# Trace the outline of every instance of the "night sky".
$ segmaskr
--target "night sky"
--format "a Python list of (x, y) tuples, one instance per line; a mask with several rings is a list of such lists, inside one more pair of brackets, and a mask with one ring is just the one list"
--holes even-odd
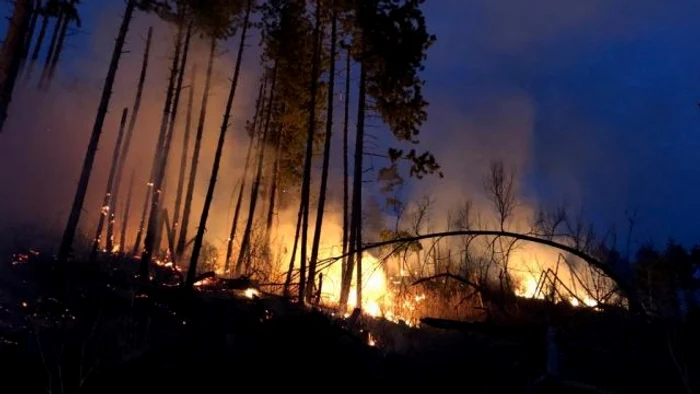
[[(696, 103), (700, 97), (700, 28), (697, 18), (700, 7), (696, 2), (682, 0), (670, 2), (654, 1), (494, 0), (436, 0), (426, 6), (429, 26), (438, 37), (426, 69), (427, 94), (432, 104), (429, 123), (423, 138), (443, 140), (445, 132), (455, 135), (464, 119), (479, 118), (481, 124), (506, 125), (485, 130), (463, 130), (471, 137), (459, 139), (467, 143), (472, 136), (476, 144), (491, 132), (509, 139), (510, 127), (521, 127), (530, 145), (529, 154), (519, 160), (526, 175), (524, 188), (529, 195), (543, 203), (564, 201), (582, 205), (585, 215), (596, 221), (601, 230), (615, 224), (621, 232), (626, 225), (625, 212), (637, 211), (635, 241), (642, 242), (650, 239), (662, 245), (669, 236), (687, 244), (700, 240), (698, 201), (700, 197), (700, 112)], [(506, 111), (513, 96), (527, 105), (527, 116)], [(446, 168), (446, 177), (460, 177)], [(506, 149), (495, 154), (508, 156)]]
[[(422, 130), (422, 140), (442, 164), (446, 179), (424, 181), (437, 186), (467, 184), (457, 192), (470, 194), (487, 162), (498, 157), (518, 167), (522, 190), (530, 203), (548, 205), (564, 202), (579, 208), (603, 231), (614, 225), (622, 231), (626, 225), (625, 212), (637, 211), (637, 228), (633, 239), (638, 242), (650, 240), (662, 245), (670, 236), (688, 245), (700, 240), (698, 201), (700, 197), (700, 102), (700, 26), (697, 22), (700, 8), (694, 0), (658, 1), (602, 0), (428, 0), (425, 7), (429, 29), (439, 38), (430, 52), (423, 78), (427, 81), (425, 96), (430, 101), (429, 120)], [(107, 0), (87, 1), (83, 8), (84, 30), (72, 38), (66, 50), (67, 66), (79, 63), (84, 43), (89, 42), (107, 11), (117, 20), (120, 6), (103, 7)]]

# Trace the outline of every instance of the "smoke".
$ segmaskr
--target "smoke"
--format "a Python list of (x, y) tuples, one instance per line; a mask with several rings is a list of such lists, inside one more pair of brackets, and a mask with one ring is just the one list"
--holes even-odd
[[(38, 71), (28, 83), (21, 83), (14, 96), (6, 129), (0, 137), (0, 155), (4, 163), (0, 168), (0, 184), (9, 186), (0, 188), (0, 233), (4, 244), (12, 244), (14, 238), (27, 238), (36, 244), (37, 231), (43, 236), (42, 247), (56, 247), (70, 208), (95, 116), (109, 59), (122, 10), (118, 2), (96, 10), (83, 10), (95, 14), (85, 18), (87, 37), (67, 37), (74, 41), (65, 53), (56, 77), (49, 92), (36, 90)], [(174, 29), (152, 15), (138, 13), (131, 26), (114, 87), (109, 111), (103, 130), (80, 223), (80, 233), (92, 237), (101, 207), (122, 108), (132, 106), (141, 65), (147, 29), (153, 25), (154, 37), (142, 104), (123, 176), (119, 212), (123, 212), (131, 172), (136, 174), (127, 242), (133, 242), (146, 191), (161, 121), (174, 41)], [(209, 217), (207, 232), (221, 236), (227, 232), (232, 190), (240, 175), (247, 138), (243, 130), (245, 123), (251, 116), (259, 76), (258, 53), (255, 45), (250, 45), (245, 54), (219, 174), (213, 208), (218, 214)], [(227, 45), (220, 46), (215, 63), (191, 217), (192, 229), (197, 226), (212, 167), (213, 157), (235, 62), (235, 52)], [(192, 65), (197, 64), (191, 136), (191, 144), (195, 136), (204, 84), (209, 43), (196, 34), (192, 41), (184, 84), (189, 90)], [(179, 169), (186, 112), (188, 91), (184, 89), (181, 96), (172, 150), (168, 166), (166, 207), (173, 204)]]

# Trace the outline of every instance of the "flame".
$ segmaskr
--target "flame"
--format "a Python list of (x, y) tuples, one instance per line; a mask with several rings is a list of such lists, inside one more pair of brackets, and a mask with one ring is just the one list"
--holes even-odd
[(254, 298), (259, 296), (259, 292), (257, 289), (251, 288), (249, 288), (244, 291), (244, 293), (245, 297), (250, 299), (254, 299)]

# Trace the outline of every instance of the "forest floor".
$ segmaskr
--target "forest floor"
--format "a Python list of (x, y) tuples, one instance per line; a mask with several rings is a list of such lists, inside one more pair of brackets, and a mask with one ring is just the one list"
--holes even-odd
[(532, 393), (637, 392), (641, 387), (655, 392), (684, 392), (677, 365), (665, 352), (668, 342), (647, 339), (660, 337), (595, 311), (571, 311), (558, 323), (562, 376), (580, 383), (555, 386), (533, 385), (546, 369), (546, 323), (535, 312), (527, 322), (493, 325), (473, 323), (452, 331), (429, 327), (413, 328), (379, 319), (365, 318), (353, 323), (269, 295), (249, 299), (242, 294), (207, 292), (184, 292), (174, 287), (137, 284), (133, 270), (104, 264), (75, 263), (65, 266), (31, 258), (20, 263), (0, 268), (0, 378), (3, 393), (100, 393), (262, 391), (281, 389), (301, 389), (316, 392), (347, 388), (354, 390), (456, 389), (473, 393)]

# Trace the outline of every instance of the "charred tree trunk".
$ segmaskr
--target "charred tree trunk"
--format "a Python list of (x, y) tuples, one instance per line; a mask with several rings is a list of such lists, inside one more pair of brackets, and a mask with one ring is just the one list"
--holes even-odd
[(136, 0), (129, 0), (127, 5), (113, 51), (95, 122), (82, 169), (70, 215), (63, 236), (58, 256), (61, 261), (67, 260), (72, 248), (72, 244), (74, 239), (88, 186), (94, 160), (98, 147), (104, 121), (109, 105), (112, 89), (125, 41), (136, 3)]
[(125, 250), (124, 245), (126, 245), (126, 234), (128, 227), (128, 222), (130, 211), (133, 192), (134, 178), (135, 174), (135, 170), (132, 171), (130, 178), (129, 186), (126, 204), (122, 220), (122, 225), (120, 235), (120, 240), (119, 244), (120, 246), (120, 250)]
[[(316, 110), (318, 87), (318, 77), (320, 65), (320, 28), (321, 22), (320, 13), (321, 9), (320, 0), (316, 0), (316, 6), (315, 17), (313, 57), (310, 86), (310, 93), (308, 127), (302, 187), (300, 204), (304, 207), (302, 227), (301, 231), (300, 272), (300, 285), (298, 299), (298, 303), (303, 303), (306, 289), (306, 266), (310, 202), (311, 168), (314, 135), (316, 127)], [(313, 287), (316, 262), (311, 261), (309, 267), (309, 282)]]
[(259, 192), (263, 168), (263, 163), (265, 155), (267, 137), (271, 122), (273, 106), (275, 98), (275, 91), (277, 79), (277, 66), (275, 65), (273, 72), (271, 87), (268, 100), (268, 105), (263, 132), (258, 141), (258, 152), (256, 174), (252, 185), (250, 197), (248, 217), (235, 270), (236, 274), (240, 275), (243, 268), (244, 262), (246, 267), (245, 272), (248, 273), (249, 262), (250, 258), (250, 242)]
[(328, 95), (325, 136), (321, 179), (316, 221), (309, 269), (309, 280), (306, 291), (306, 301), (311, 303), (314, 296), (314, 279), (318, 257), (321, 236), (327, 189), (328, 177), (330, 161), (331, 143), (333, 123), (333, 103), (335, 79), (336, 36), (337, 32), (335, 7), (333, 7), (331, 25), (330, 69), (329, 72)]
[[(169, 127), (170, 112), (173, 106), (173, 98), (178, 71), (181, 47), (182, 35), (182, 28), (180, 24), (176, 38), (174, 56), (173, 58), (165, 102), (162, 114), (160, 135), (152, 171), (154, 175), (150, 184), (150, 211), (148, 215), (148, 221), (140, 265), (140, 276), (145, 282), (149, 277), (149, 270), (152, 257), (154, 250), (157, 232), (159, 231), (160, 207), (160, 197), (162, 193), (161, 189), (165, 171), (164, 164), (167, 159), (169, 146), (168, 142), (172, 140), (171, 135), (168, 133)], [(148, 210), (147, 204), (144, 209)]]
[(194, 282), (199, 255), (203, 242), (204, 234), (209, 212), (213, 198), (217, 178), (227, 130), (229, 127), (229, 122), (231, 110), (237, 87), (245, 44), (248, 27), (252, 6), (252, 0), (248, 0), (238, 50), (234, 73), (227, 101), (216, 150), (212, 171), (201, 217), (194, 244), (190, 263), (186, 280), (186, 287), (191, 288)]
[(29, 65), (26, 72), (24, 76), (25, 80), (26, 81), (30, 79), (34, 68), (35, 68), (46, 33), (50, 17), (47, 12), (43, 12), (41, 25), (35, 46), (31, 56)]
[(13, 14), (10, 20), (6, 36), (0, 52), (0, 131), (1, 133), (8, 115), (8, 110), (23, 57), (25, 40), (26, 40), (29, 22), (32, 12), (32, 0), (16, 0)]
[[(108, 224), (107, 235), (108, 242), (110, 242), (111, 236), (114, 232), (114, 219), (116, 210), (118, 206), (118, 202), (122, 179), (123, 174), (130, 149), (132, 138), (141, 104), (143, 89), (145, 82), (149, 60), (153, 29), (149, 26), (146, 44), (143, 57), (142, 66), (138, 82), (133, 108), (131, 112), (129, 123), (125, 137), (124, 144), (119, 160), (110, 207), (110, 213), (112, 217)], [(119, 251), (124, 250), (126, 246), (122, 238), (119, 244)], [(106, 247), (111, 250), (109, 243)]]
[(41, 1), (37, 0), (38, 1), (34, 2), (31, 16), (24, 43), (22, 54), (22, 58), (20, 68), (20, 71), (24, 65), (29, 53), (30, 48), (33, 38), (41, 7)]
[(354, 158), (354, 172), (353, 187), (352, 208), (350, 228), (349, 243), (350, 254), (348, 257), (348, 263), (344, 275), (341, 288), (340, 307), (344, 311), (347, 306), (352, 279), (354, 265), (357, 264), (357, 280), (356, 284), (357, 298), (357, 308), (361, 308), (362, 298), (361, 299), (362, 285), (362, 254), (360, 251), (353, 255), (352, 251), (360, 250), (362, 243), (362, 236), (361, 232), (362, 220), (361, 204), (362, 198), (362, 181), (364, 130), (366, 99), (366, 71), (363, 63), (361, 60), (360, 69), (359, 96), (355, 153)]
[[(112, 156), (112, 160), (104, 197), (100, 212), (100, 215), (95, 237), (94, 238), (90, 256), (90, 260), (94, 260), (96, 258), (101, 242), (102, 231), (104, 226), (105, 220), (111, 217), (109, 210), (111, 203), (111, 195), (115, 174), (119, 159), (126, 123), (128, 112), (128, 108), (124, 108), (121, 117), (118, 135), (115, 144)], [(112, 251), (107, 248), (108, 253)]]
[(38, 88), (42, 88), (44, 83), (47, 76), (49, 66), (52, 58), (56, 49), (59, 37), (61, 33), (63, 24), (65, 19), (67, 19), (67, 15), (61, 11), (57, 16), (53, 31), (52, 36), (47, 54), (45, 59), (41, 77), (38, 84)]
[[(348, 46), (346, 57), (344, 108), (343, 143), (343, 229), (342, 250), (344, 255), (348, 252), (349, 231), (349, 162), (348, 158), (349, 146), (348, 140), (349, 124), (350, 85), (351, 65), (351, 50)], [(347, 258), (344, 258), (341, 263), (341, 270), (343, 278), (348, 265)]]
[(67, 30), (71, 22), (71, 17), (67, 14), (65, 14), (54, 53), (50, 61), (49, 67), (46, 71), (43, 83), (42, 85), (43, 89), (48, 89), (52, 81), (64, 46), (65, 40), (67, 34)]
[(216, 49), (216, 38), (212, 37), (210, 47), (204, 90), (200, 110), (198, 124), (193, 151), (193, 154), (183, 212), (182, 219), (182, 223), (179, 235), (176, 249), (176, 253), (181, 256), (184, 251), (187, 241), (187, 233), (195, 184), (201, 146), (201, 141), (203, 136), (209, 93), (211, 85), (211, 80)]
[(281, 141), (281, 135), (282, 131), (280, 126), (276, 135), (274, 159), (272, 169), (272, 176), (271, 185), (269, 193), (269, 198), (264, 237), (265, 254), (269, 257), (270, 253), (271, 234), (274, 218), (274, 212), (276, 204), (280, 167), (280, 159), (282, 146)]
[[(182, 153), (176, 193), (175, 208), (174, 207), (171, 239), (175, 239), (180, 218), (180, 213), (187, 163), (189, 148), (189, 144), (191, 127), (192, 111), (194, 95), (196, 72), (196, 67), (192, 67), (191, 74), (191, 80), (189, 89), (185, 128), (184, 132)], [(174, 254), (175, 250), (170, 251)]]
[[(224, 272), (228, 272), (229, 270), (232, 253), (242, 202), (250, 164), (250, 160), (254, 143), (257, 126), (265, 104), (265, 95), (266, 82), (264, 79), (261, 84), (256, 102), (256, 109), (251, 127), (250, 134), (246, 156), (243, 173), (241, 177), (240, 186), (229, 237), (227, 241), (227, 252), (225, 262)], [(241, 272), (236, 272), (237, 276)]]
[[(180, 100), (191, 40), (192, 28), (191, 22), (187, 28), (182, 56), (181, 55), (176, 85), (174, 93), (174, 98), (171, 107), (169, 124), (165, 147), (159, 168), (160, 172), (156, 179), (157, 179), (156, 187), (161, 191), (157, 196), (158, 200), (158, 212), (164, 212), (163, 206), (166, 193), (164, 185), (166, 180), (170, 155), (170, 150), (175, 133), (175, 128), (179, 107)], [(155, 244), (157, 248), (161, 245), (162, 237), (162, 230), (166, 227), (158, 223), (155, 239)], [(162, 213), (158, 219), (161, 223), (163, 219)], [(170, 253), (174, 253), (173, 249)]]
[(291, 294), (289, 289), (291, 285), (292, 274), (294, 267), (294, 262), (296, 255), (297, 247), (299, 240), (301, 226), (303, 218), (303, 207), (300, 203), (300, 205), (297, 217), (297, 222), (294, 239), (294, 242), (289, 264), (283, 289), (283, 293), (285, 297), (289, 297)]

